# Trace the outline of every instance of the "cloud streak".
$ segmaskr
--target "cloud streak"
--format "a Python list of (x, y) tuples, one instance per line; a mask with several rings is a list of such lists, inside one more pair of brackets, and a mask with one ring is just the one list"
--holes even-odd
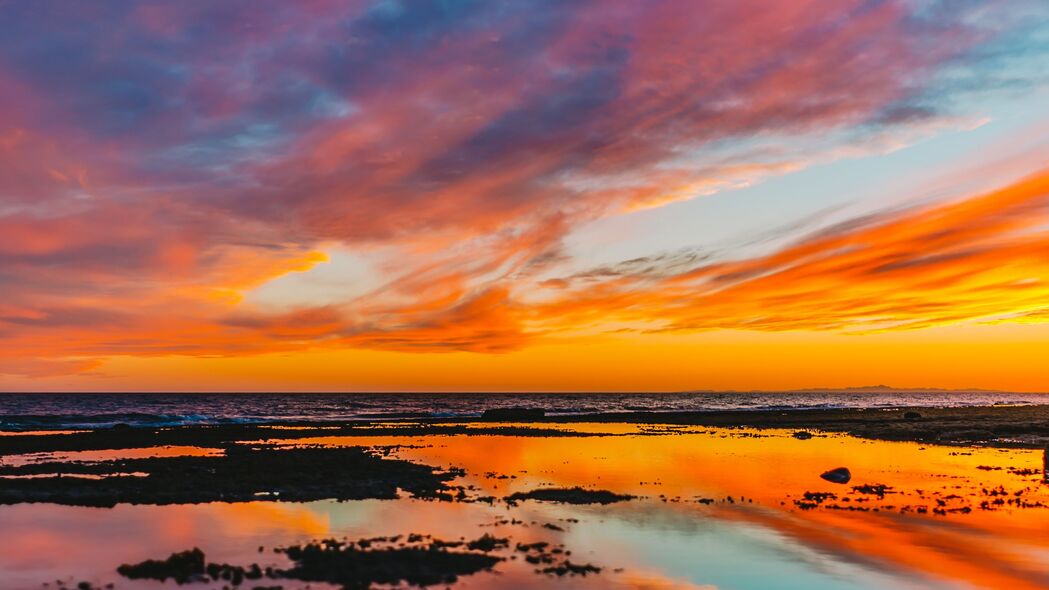
[(643, 324), (638, 330), (685, 331), (720, 329), (781, 330), (840, 330), (856, 332), (920, 328), (979, 319), (1028, 317), (1042, 309), (1049, 290), (1046, 250), (1049, 245), (1049, 173), (1043, 172), (994, 192), (945, 204), (859, 219), (828, 228), (764, 257), (699, 265), (674, 273), (681, 260), (655, 258), (641, 271), (635, 262), (547, 282), (564, 293), (535, 307), (536, 315), (562, 323), (615, 320)]
[[(1005, 314), (1036, 316), (1025, 302), (1045, 270), (1030, 258), (1041, 247), (1035, 223), (1016, 228), (1043, 211), (1032, 200), (1023, 216), (1003, 205), (913, 213), (923, 219), (948, 218), (927, 233), (917, 217), (886, 220), (813, 238), (766, 258), (716, 264), (703, 257), (650, 257), (588, 273), (559, 276), (566, 236), (592, 220), (720, 192), (841, 158), (886, 152), (963, 119), (950, 105), (1004, 53), (1023, 53), (1020, 17), (1001, 9), (885, 1), (806, 1), (768, 11), (764, 2), (533, 2), (311, 2), (291, 6), (280, 2), (98, 2), (72, 7), (45, 2), (7, 6), (0, 36), (0, 334), (0, 373), (36, 375), (84, 368), (112, 355), (235, 355), (325, 347), (496, 353), (519, 349), (550, 335), (606, 324), (641, 330), (903, 328)], [(268, 308), (243, 302), (245, 292), (289, 273), (307, 271), (332, 247), (382, 252), (378, 281), (361, 296), (303, 309)]]

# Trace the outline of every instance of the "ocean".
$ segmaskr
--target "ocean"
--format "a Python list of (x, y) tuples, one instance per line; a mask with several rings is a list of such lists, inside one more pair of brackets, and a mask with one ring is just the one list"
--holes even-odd
[(550, 415), (595, 414), (640, 411), (798, 410), (802, 409), (986, 406), (1007, 404), (1022, 405), (1045, 403), (1039, 394), (992, 392), (851, 390), (845, 391), (640, 393), (345, 393), (67, 393), (0, 393), (0, 432), (107, 428), (117, 424), (157, 427), (196, 424), (263, 423), (309, 421), (313, 422), (417, 418), (466, 418), (480, 416), (486, 409), (518, 407), (542, 408)]

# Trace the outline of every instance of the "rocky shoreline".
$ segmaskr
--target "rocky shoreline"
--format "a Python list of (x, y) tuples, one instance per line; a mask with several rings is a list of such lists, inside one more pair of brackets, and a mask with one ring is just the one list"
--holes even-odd
[(552, 417), (545, 417), (540, 421), (548, 423), (613, 423), (799, 429), (841, 433), (874, 440), (907, 441), (934, 444), (968, 444), (1013, 448), (1044, 448), (1049, 446), (1049, 405), (940, 408), (906, 407), (883, 409), (878, 408), (856, 409), (821, 409), (647, 413), (643, 412)]
[(875, 440), (920, 442), (930, 444), (990, 446), (1008, 448), (1044, 448), (1049, 446), (1049, 405), (926, 408), (717, 411), (607, 413), (551, 416), (531, 408), (527, 409), (528, 419), (508, 423), (508, 415), (459, 419), (442, 418), (344, 422), (292, 421), (279, 423), (143, 428), (124, 426), (71, 433), (39, 432), (0, 437), (0, 456), (23, 453), (137, 448), (164, 445), (220, 446), (247, 441), (303, 439), (322, 436), (406, 436), (491, 435), (555, 437), (608, 436), (612, 433), (577, 431), (563, 426), (584, 423), (774, 429), (839, 433)]

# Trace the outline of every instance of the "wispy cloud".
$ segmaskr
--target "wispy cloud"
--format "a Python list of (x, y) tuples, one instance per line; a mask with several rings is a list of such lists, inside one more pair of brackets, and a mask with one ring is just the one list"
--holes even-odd
[[(980, 80), (1009, 89), (1032, 75), (1004, 81), (987, 69), (1007, 56), (1039, 50), (1025, 43), (1038, 3), (1017, 9), (896, 2), (797, 1), (770, 11), (764, 3), (628, 2), (313, 2), (290, 4), (269, 1), (165, 4), (103, 1), (52, 10), (44, 2), (7, 6), (0, 30), (0, 315), (0, 372), (39, 374), (70, 359), (163, 354), (233, 355), (308, 347), (366, 347), (413, 351), (507, 352), (573, 326), (626, 320), (659, 330), (911, 327), (999, 313), (1022, 313), (1029, 288), (1001, 286), (1045, 271), (1026, 258), (1038, 250), (1036, 237), (1007, 234), (1018, 217), (1005, 208), (925, 210), (912, 217), (873, 220), (757, 260), (714, 263), (701, 252), (661, 256), (639, 251), (637, 261), (551, 279), (567, 256), (561, 243), (574, 229), (595, 219), (735, 188), (839, 158), (884, 153), (944, 127), (971, 123), (953, 102)], [(242, 303), (242, 293), (287, 273), (309, 270), (329, 245), (390, 252), (367, 294), (303, 309), (269, 309)], [(920, 232), (923, 221), (948, 216), (935, 231), (898, 242), (886, 232)]]
[(1046, 250), (1049, 244), (1049, 173), (1043, 172), (995, 192), (940, 205), (855, 219), (815, 233), (797, 243), (758, 258), (698, 265), (679, 271), (680, 257), (656, 258), (644, 269), (635, 269), (633, 263), (553, 280), (563, 295), (535, 307), (535, 314), (556, 323), (625, 321), (643, 325), (639, 330), (707, 330), (720, 328), (762, 330), (841, 330), (853, 332), (917, 328), (987, 318), (1021, 318), (1042, 309), (1049, 290)]

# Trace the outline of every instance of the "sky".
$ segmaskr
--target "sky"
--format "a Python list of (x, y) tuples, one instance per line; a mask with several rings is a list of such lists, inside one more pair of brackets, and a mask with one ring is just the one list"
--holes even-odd
[(1049, 7), (1042, 1), (866, 1), (536, 0), (92, 1), (0, 1), (0, 391), (563, 391), (766, 390), (874, 385), (1049, 391)]

